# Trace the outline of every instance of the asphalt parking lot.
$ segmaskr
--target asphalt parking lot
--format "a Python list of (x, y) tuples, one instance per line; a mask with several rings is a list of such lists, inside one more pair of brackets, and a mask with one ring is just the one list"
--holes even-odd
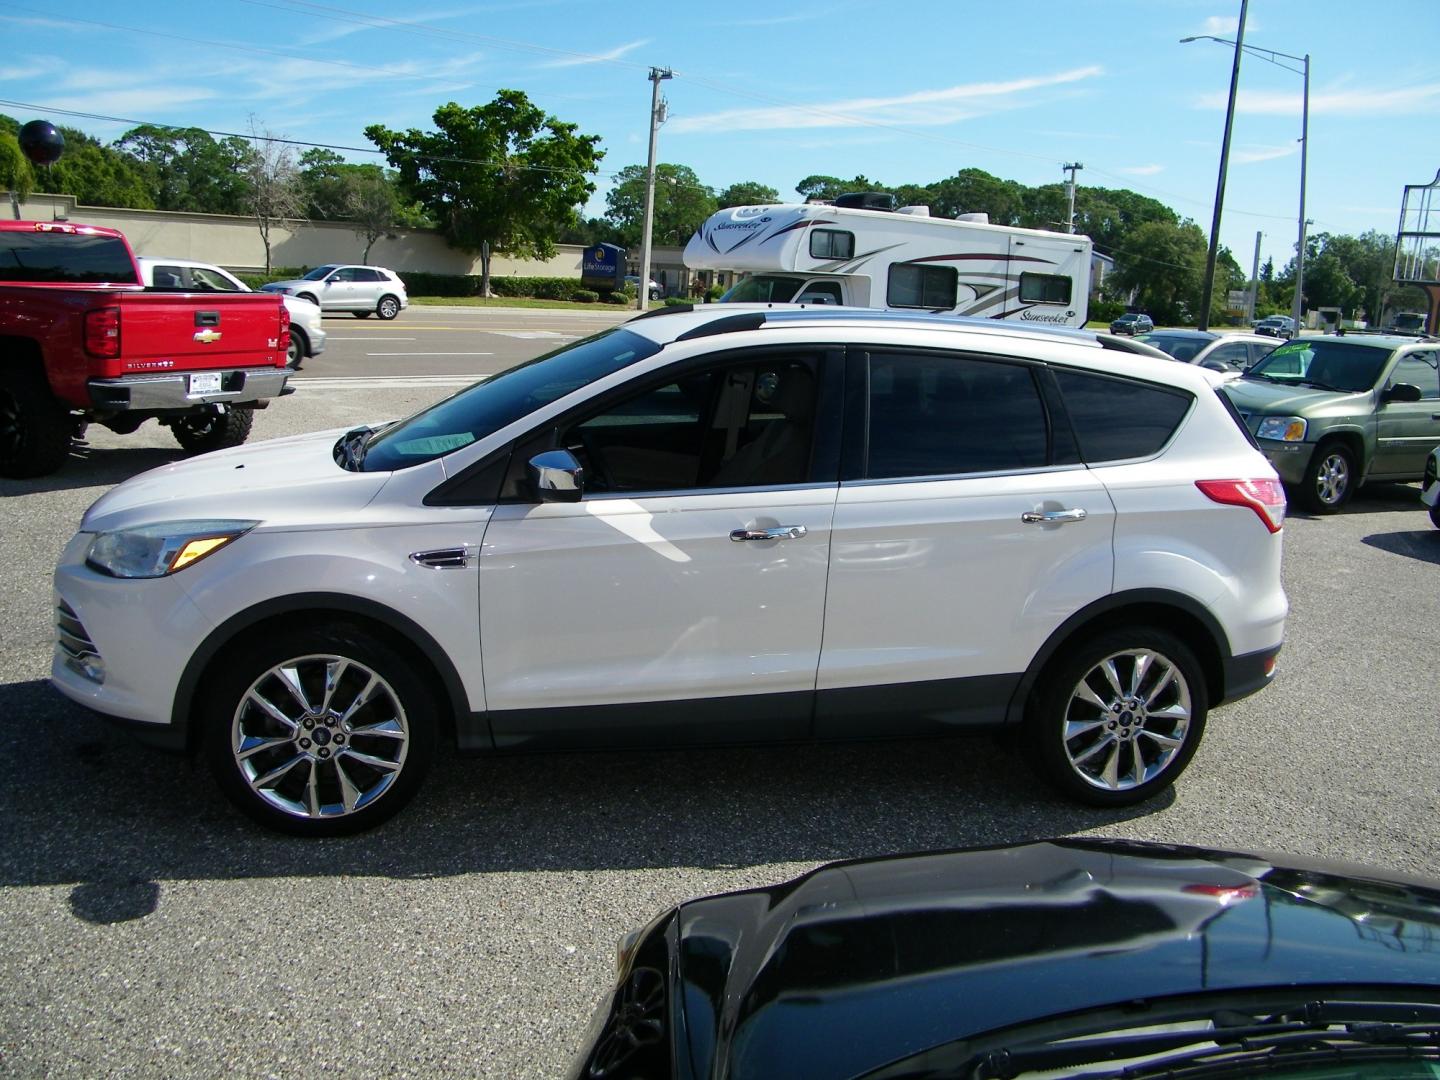
[[(1398, 871), (1433, 873), (1440, 840), (1440, 717), (1434, 685), (1440, 646), (1440, 539), (1409, 485), (1362, 492), (1347, 512), (1325, 519), (1293, 515), (1285, 527), (1286, 582), (1293, 609), (1276, 683), (1261, 694), (1213, 713), (1204, 743), (1178, 788), (1152, 803), (1119, 813), (1077, 808), (1054, 799), (993, 741), (442, 760), (408, 810), (376, 832), (350, 839), (308, 843), (263, 833), (232, 812), (200, 765), (147, 750), (50, 691), (51, 567), (87, 505), (117, 481), (181, 456), (167, 432), (150, 424), (127, 438), (96, 429), (62, 474), (36, 481), (1, 481), (0, 573), (6, 602), (0, 615), (0, 810), (8, 827), (0, 853), (0, 1075), (553, 1077), (560, 1074), (610, 976), (617, 936), (687, 896), (780, 881), (826, 860), (1082, 833), (1351, 859)], [(327, 328), (444, 342), (414, 352), (489, 353), (493, 356), (382, 357), (396, 348), (338, 340), (298, 378), (299, 391), (256, 416), (254, 439), (371, 421), (413, 411), (468, 380), (592, 329), (578, 319), (458, 315), (410, 310), (385, 331), (357, 320), (327, 320)]]

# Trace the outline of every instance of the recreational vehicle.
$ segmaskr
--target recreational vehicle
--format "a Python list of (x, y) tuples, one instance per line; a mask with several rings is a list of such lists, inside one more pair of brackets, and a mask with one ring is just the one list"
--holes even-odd
[(929, 217), (928, 207), (910, 206), (892, 210), (873, 196), (843, 196), (833, 203), (731, 207), (713, 214), (692, 237), (684, 250), (684, 262), (691, 271), (728, 271), (747, 275), (722, 297), (722, 302), (791, 302), (939, 312), (1080, 327), (1086, 323), (1092, 242), (1085, 236), (992, 225), (985, 214), (968, 214), (954, 220)]

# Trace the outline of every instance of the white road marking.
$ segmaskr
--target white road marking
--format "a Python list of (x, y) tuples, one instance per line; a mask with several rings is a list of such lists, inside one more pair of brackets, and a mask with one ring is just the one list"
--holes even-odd
[(406, 356), (423, 357), (450, 357), (461, 356), (465, 357), (494, 356), (493, 352), (441, 352), (419, 351), (410, 351), (406, 352), (366, 352), (367, 357), (402, 357)]
[(330, 333), (327, 337), (327, 341), (383, 341), (387, 342), (408, 341), (417, 341), (415, 337), (394, 337), (387, 335), (349, 336), (338, 336)]

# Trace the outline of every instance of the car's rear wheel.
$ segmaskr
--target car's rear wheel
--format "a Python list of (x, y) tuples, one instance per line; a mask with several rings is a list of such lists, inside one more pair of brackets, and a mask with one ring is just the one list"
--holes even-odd
[(292, 329), (287, 354), (287, 368), (291, 370), (298, 370), (306, 354), (306, 342), (301, 333)]
[(365, 319), (370, 317), (374, 312), (369, 310), (359, 311), (352, 311), (353, 316), (358, 319)]
[(18, 367), (0, 371), (0, 475), (13, 478), (36, 477), (56, 472), (68, 458), (75, 424), (67, 409), (53, 397), (44, 381), (34, 371)]
[(248, 437), (253, 423), (253, 411), (249, 409), (238, 409), (221, 405), (211, 406), (171, 421), (170, 425), (177, 442), (190, 453), (198, 454), (242, 445)]
[(381, 319), (387, 321), (393, 320), (398, 316), (400, 309), (399, 301), (395, 296), (387, 295), (380, 299), (376, 308), (376, 312)]
[(1206, 686), (1195, 654), (1177, 637), (1151, 626), (1126, 627), (1080, 639), (1044, 671), (1028, 703), (1020, 746), (1033, 769), (1067, 797), (1095, 806), (1122, 806), (1148, 799), (1172, 784), (1188, 764), (1202, 736), (1208, 711)]
[(433, 756), (438, 711), (432, 695), (407, 659), (362, 627), (341, 625), (327, 628), (293, 630), (257, 639), (229, 656), (203, 707), (204, 743), (209, 763), (226, 795), (247, 815), (269, 828), (305, 836), (332, 836), (357, 832), (375, 826), (401, 809), (417, 790)]
[(1356, 485), (1356, 474), (1354, 456), (1343, 444), (1332, 442), (1316, 448), (1306, 469), (1300, 491), (1300, 502), (1305, 509), (1315, 514), (1328, 514), (1339, 510), (1350, 498)]

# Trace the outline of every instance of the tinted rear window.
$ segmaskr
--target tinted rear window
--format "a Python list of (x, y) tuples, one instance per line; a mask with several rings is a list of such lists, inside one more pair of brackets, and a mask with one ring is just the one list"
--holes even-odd
[(1079, 444), (1082, 457), (1089, 464), (1151, 456), (1159, 451), (1170, 439), (1189, 410), (1193, 398), (1184, 391), (1116, 377), (1091, 374), (1057, 368), (1054, 373)]
[(91, 283), (139, 284), (134, 266), (124, 242), (117, 237), (51, 232), (0, 232), (0, 281), (74, 284)]

